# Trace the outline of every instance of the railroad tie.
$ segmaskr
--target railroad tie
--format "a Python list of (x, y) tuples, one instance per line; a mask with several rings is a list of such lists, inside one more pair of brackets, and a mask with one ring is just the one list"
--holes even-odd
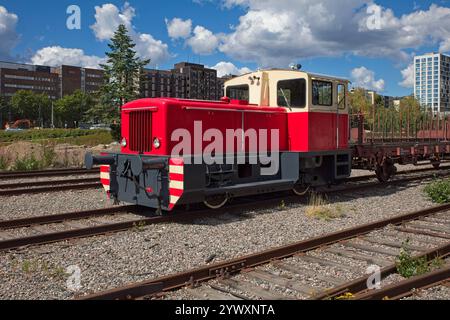
[(385, 267), (393, 263), (388, 260), (371, 256), (360, 253), (352, 252), (347, 250), (336, 248), (331, 247), (324, 250), (327, 252), (332, 253), (338, 255), (338, 256), (342, 256), (356, 260), (364, 261), (368, 263), (369, 264), (375, 264), (380, 266)]
[(265, 281), (286, 289), (290, 289), (306, 295), (310, 295), (315, 289), (306, 285), (303, 285), (294, 279), (287, 278), (286, 276), (280, 275), (276, 275), (266, 271), (260, 270), (255, 270), (245, 274), (247, 276), (260, 280)]
[(323, 275), (320, 274), (312, 270), (307, 269), (303, 267), (295, 266), (287, 262), (275, 262), (274, 265), (279, 268), (292, 273), (296, 275), (305, 276), (307, 276), (311, 278), (315, 278), (324, 282), (328, 284), (339, 285), (340, 285), (346, 281), (337, 277), (330, 277)]
[(220, 291), (210, 288), (203, 286), (194, 289), (188, 288), (187, 287), (187, 292), (194, 297), (201, 300), (243, 300), (239, 298), (230, 294), (224, 293)]
[(248, 293), (263, 300), (285, 300), (288, 298), (280, 294), (274, 293), (252, 284), (246, 281), (239, 281), (228, 279), (222, 279), (218, 281), (223, 285), (230, 287), (241, 292)]

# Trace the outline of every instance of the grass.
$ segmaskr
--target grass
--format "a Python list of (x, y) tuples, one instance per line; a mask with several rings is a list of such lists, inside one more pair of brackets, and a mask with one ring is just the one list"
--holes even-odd
[(11, 171), (28, 171), (41, 170), (49, 167), (54, 164), (56, 158), (56, 154), (54, 150), (54, 145), (42, 144), (43, 156), (41, 160), (37, 159), (34, 154), (28, 155), (30, 156), (20, 158), (18, 157), (11, 168)]
[(410, 278), (416, 276), (422, 275), (437, 269), (441, 268), (445, 263), (440, 257), (436, 258), (429, 263), (425, 257), (420, 258), (416, 258), (412, 256), (411, 252), (408, 248), (409, 240), (408, 238), (403, 244), (399, 255), (396, 260), (397, 272), (405, 278)]
[(314, 218), (320, 220), (331, 221), (331, 220), (344, 217), (343, 210), (341, 206), (332, 206), (321, 194), (312, 193), (311, 197), (310, 197), (308, 205), (306, 209), (306, 216)]
[(35, 141), (52, 139), (56, 139), (75, 138), (89, 136), (94, 136), (108, 134), (111, 138), (111, 133), (105, 130), (92, 130), (70, 129), (42, 129), (40, 130), (26, 130), (18, 132), (0, 131), (0, 142), (7, 142), (30, 141)]
[(9, 166), (9, 162), (7, 158), (5, 156), (1, 155), (0, 156), (0, 170), (6, 170)]
[(430, 184), (425, 187), (425, 192), (432, 201), (436, 203), (441, 204), (450, 203), (450, 179), (443, 179), (445, 180), (436, 181)]
[[(46, 261), (42, 261), (33, 259), (34, 260), (23, 260), (20, 265), (21, 271), (26, 274), (41, 273), (52, 278), (64, 280), (68, 275), (63, 267), (59, 265), (52, 265)], [(17, 268), (19, 263), (16, 259), (12, 259), (13, 267), (15, 269)]]
[(147, 225), (145, 222), (141, 221), (142, 222), (137, 222), (136, 224), (136, 221), (133, 225), (132, 231), (137, 232), (144, 232)]
[(31, 156), (22, 158), (20, 160), (19, 158), (15, 160), (14, 164), (11, 169), (13, 171), (30, 171), (39, 170), (43, 168), (43, 161), (41, 161), (37, 160), (33, 153)]
[(75, 129), (71, 130), (57, 129), (45, 129), (41, 130), (29, 130), (21, 132), (12, 132), (0, 131), (0, 146), (6, 146), (18, 142), (42, 143), (45, 144), (68, 144), (80, 146), (95, 146), (103, 144), (109, 144), (114, 141), (111, 132), (103, 130), (79, 130)]

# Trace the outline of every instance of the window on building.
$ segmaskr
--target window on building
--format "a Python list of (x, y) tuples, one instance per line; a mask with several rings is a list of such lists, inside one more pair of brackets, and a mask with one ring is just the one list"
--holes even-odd
[(277, 87), (277, 102), (278, 106), (284, 107), (295, 108), (304, 108), (306, 105), (306, 79), (293, 79), (291, 80), (279, 81)]
[(240, 85), (238, 86), (231, 86), (227, 87), (226, 94), (227, 97), (231, 99), (240, 100), (244, 100), (249, 101), (249, 86), (247, 85)]
[(332, 83), (323, 81), (313, 80), (312, 85), (312, 102), (314, 105), (323, 106), (331, 106), (332, 104), (332, 95), (333, 97)]

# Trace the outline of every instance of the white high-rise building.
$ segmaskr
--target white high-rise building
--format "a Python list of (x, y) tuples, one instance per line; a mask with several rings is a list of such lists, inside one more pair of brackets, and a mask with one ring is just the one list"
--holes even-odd
[(420, 103), (433, 111), (433, 113), (448, 112), (450, 111), (450, 56), (438, 53), (431, 53), (420, 56), (416, 56), (414, 60), (415, 75), (414, 90), (414, 95)]

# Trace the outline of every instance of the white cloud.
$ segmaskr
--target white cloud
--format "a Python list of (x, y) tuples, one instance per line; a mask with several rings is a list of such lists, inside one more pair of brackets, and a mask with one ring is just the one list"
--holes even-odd
[(6, 8), (0, 5), (0, 58), (5, 59), (9, 58), (11, 54), (11, 50), (15, 47), (19, 40), (19, 36), (16, 31), (17, 21), (18, 23), (18, 17), (16, 14), (8, 12)]
[(233, 63), (229, 62), (225, 62), (223, 61), (218, 63), (214, 66), (210, 68), (217, 70), (218, 74), (218, 77), (222, 77), (228, 75), (240, 75), (251, 72), (252, 70), (246, 67), (240, 68), (236, 67)]
[(413, 88), (414, 86), (414, 75), (415, 77), (414, 68), (414, 64), (410, 64), (408, 67), (401, 71), (402, 77), (403, 77), (403, 81), (400, 82), (399, 85), (406, 88)]
[(97, 39), (101, 41), (109, 40), (117, 29), (120, 24), (124, 24), (127, 28), (131, 37), (136, 44), (136, 50), (139, 56), (143, 59), (151, 59), (151, 64), (159, 64), (167, 60), (170, 56), (168, 45), (159, 40), (155, 39), (151, 34), (141, 33), (137, 32), (133, 26), (132, 21), (135, 16), (135, 9), (127, 2), (126, 2), (121, 10), (116, 6), (110, 3), (95, 7), (96, 12), (95, 17), (96, 22), (91, 27)]
[(248, 0), (223, 0), (223, 6), (227, 8), (231, 8), (235, 6), (245, 6), (249, 5), (250, 1)]
[(359, 67), (361, 68), (356, 68), (352, 70), (351, 75), (354, 87), (359, 87), (380, 92), (384, 91), (385, 85), (385, 81), (382, 79), (376, 80), (374, 72), (364, 67)]
[[(340, 56), (348, 53), (368, 57), (390, 57), (396, 61), (405, 62), (411, 59), (406, 49), (416, 49), (426, 46), (439, 46), (441, 51), (450, 50), (450, 9), (433, 4), (428, 9), (398, 16), (390, 9), (374, 4), (373, 0), (342, 0), (338, 1), (322, 0), (223, 0), (224, 7), (230, 7), (238, 5), (245, 7), (246, 13), (240, 17), (239, 22), (223, 39), (219, 50), (236, 60), (258, 62), (262, 67), (286, 66), (291, 62), (313, 57), (328, 56)], [(374, 14), (367, 11), (368, 6), (380, 14), (374, 30), (369, 22), (373, 20)]]
[(33, 64), (51, 66), (69, 65), (85, 67), (92, 68), (98, 68), (100, 63), (104, 63), (106, 59), (96, 56), (92, 56), (86, 55), (82, 49), (70, 48), (65, 48), (58, 46), (51, 47), (46, 47), (41, 49), (37, 51), (31, 59), (31, 63)]
[(91, 27), (97, 39), (102, 40), (109, 40), (114, 34), (120, 24), (124, 24), (130, 31), (132, 28), (132, 20), (135, 15), (135, 9), (126, 2), (123, 7), (121, 12), (115, 5), (110, 3), (95, 7), (95, 18), (96, 22)]
[(196, 26), (193, 33), (193, 36), (189, 38), (186, 42), (187, 45), (191, 47), (192, 50), (195, 54), (204, 55), (212, 54), (217, 48), (219, 44), (219, 37), (211, 32), (211, 31), (207, 29), (202, 26)]
[(169, 36), (171, 38), (175, 40), (178, 39), (184, 39), (188, 38), (191, 34), (192, 30), (192, 21), (191, 19), (185, 20), (183, 20), (179, 18), (175, 18), (171, 20), (165, 19), (166, 24)]

